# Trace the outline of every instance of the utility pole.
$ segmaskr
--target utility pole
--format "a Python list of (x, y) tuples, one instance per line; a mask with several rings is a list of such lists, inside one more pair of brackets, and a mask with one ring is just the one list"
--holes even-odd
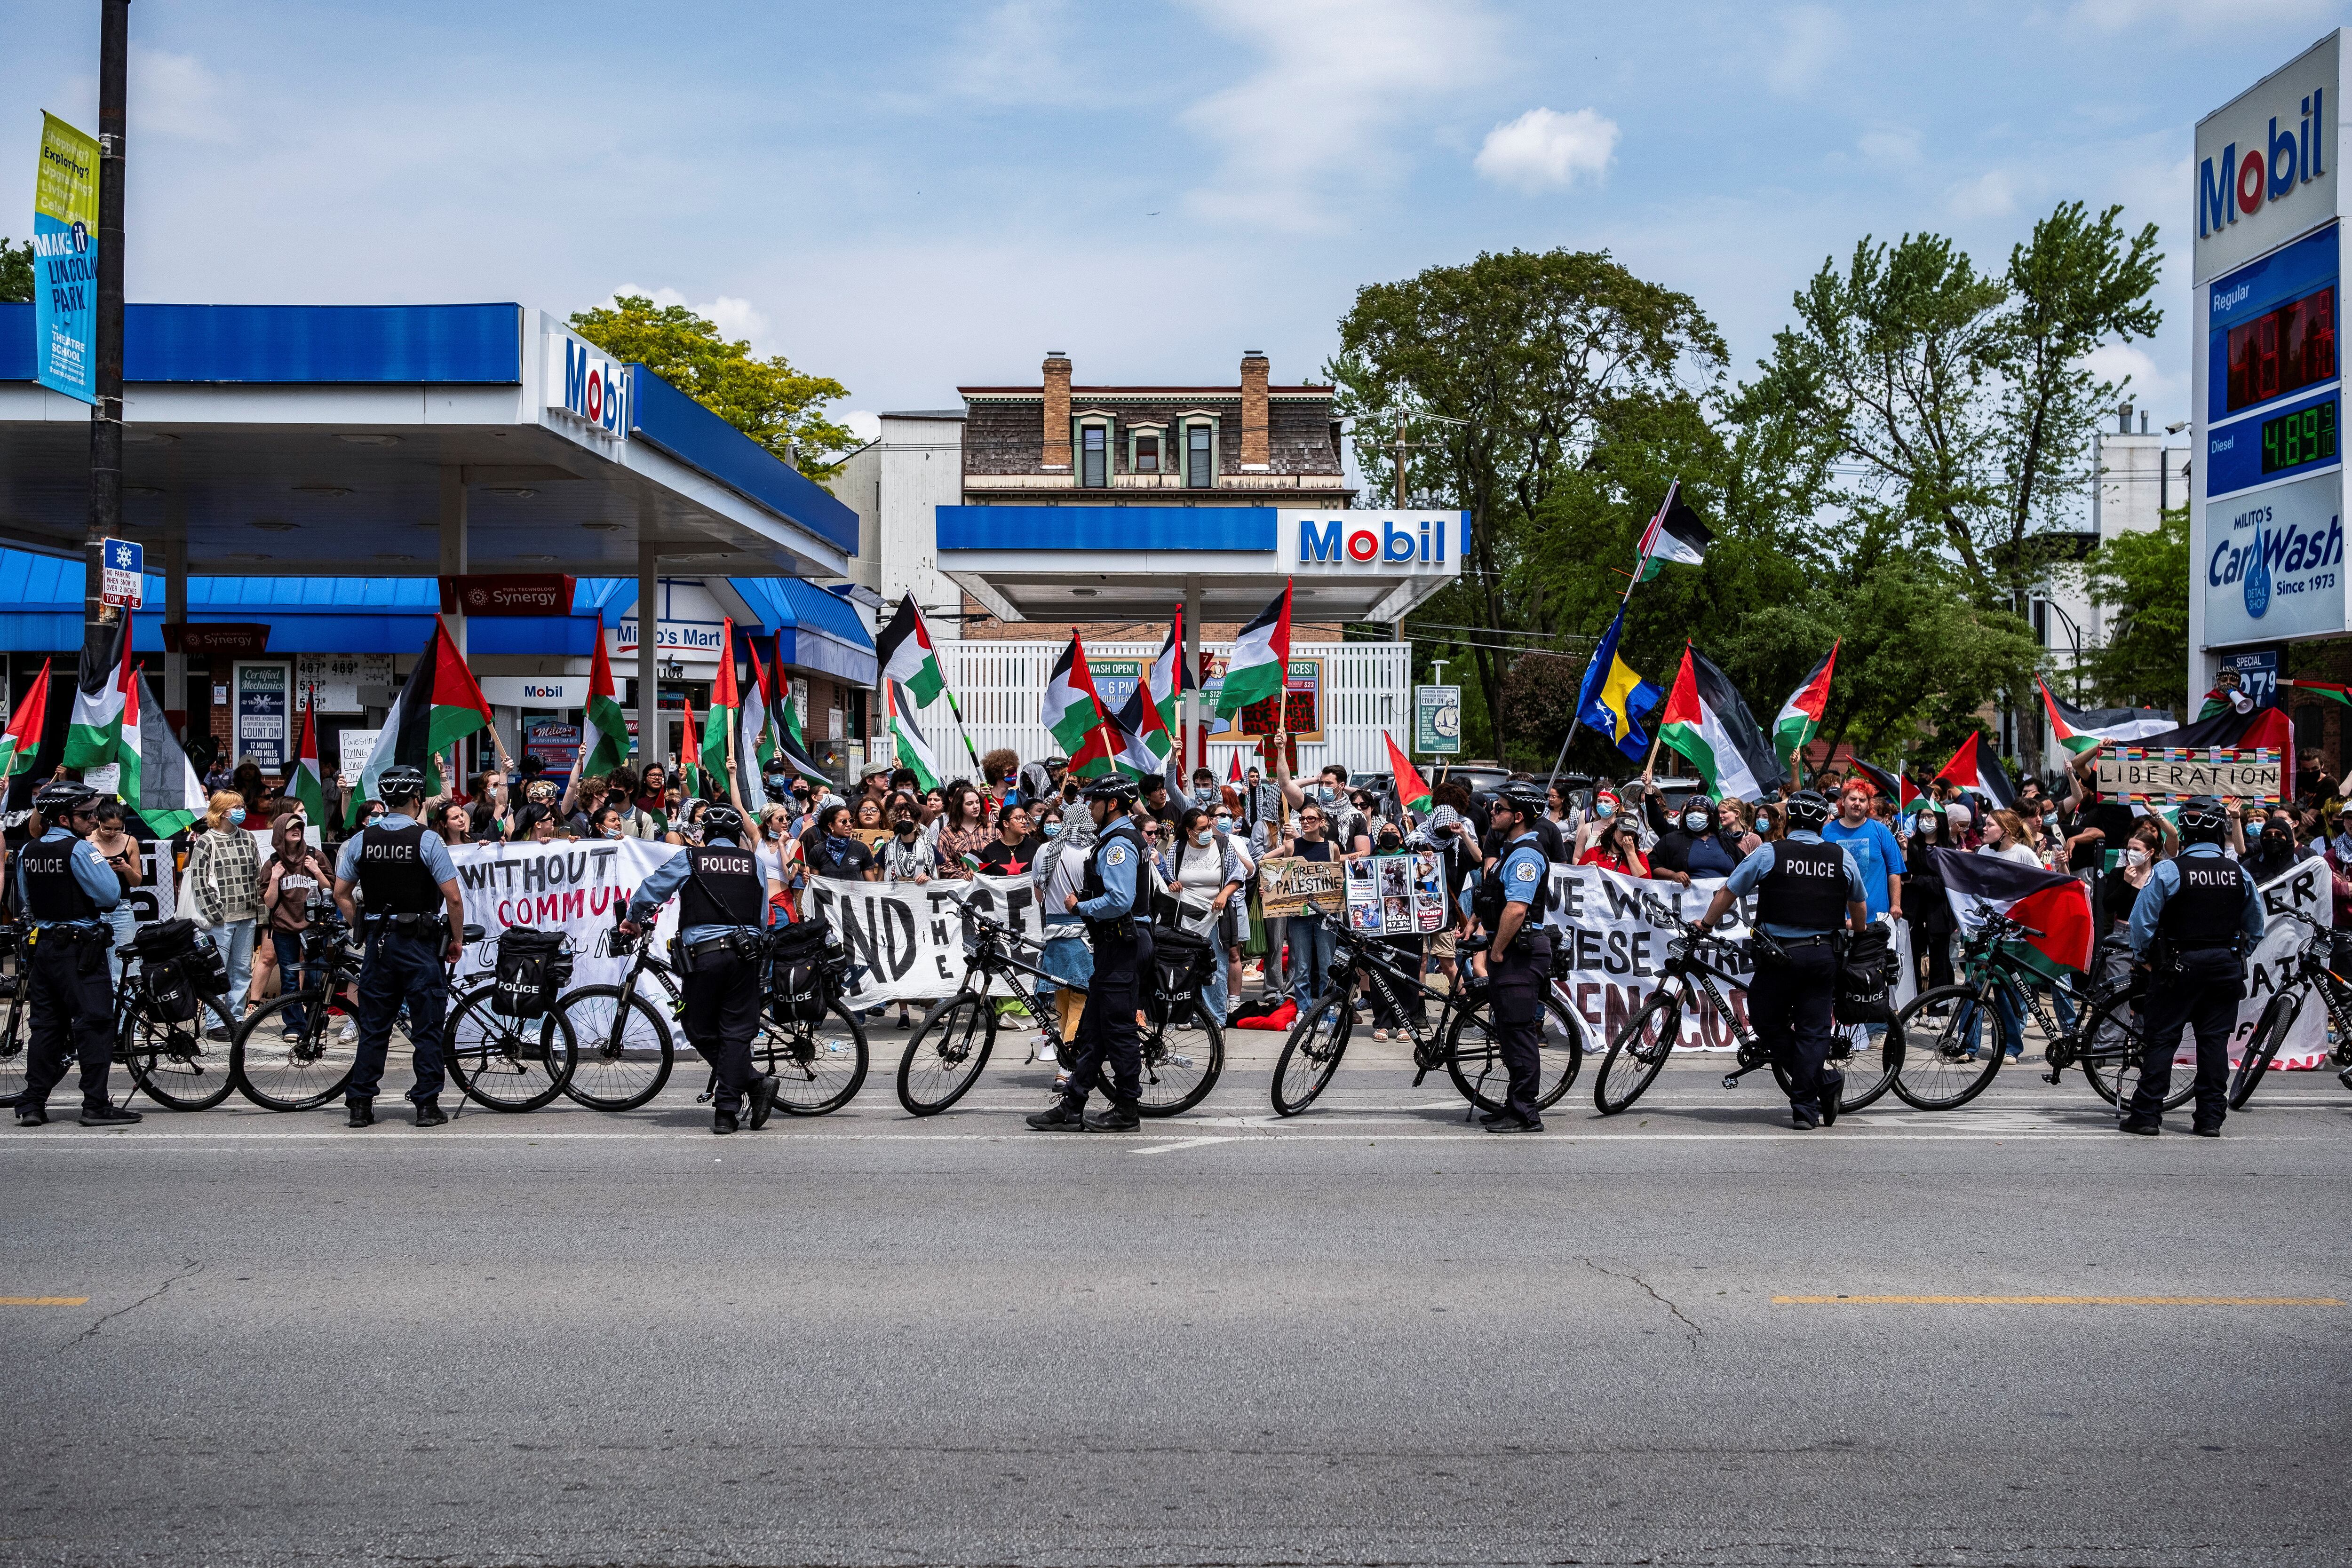
[(118, 610), (101, 603), (104, 539), (121, 529), (123, 397), (124, 250), (127, 66), (129, 0), (100, 0), (100, 146), (95, 373), (98, 400), (92, 410), (89, 501), (85, 544), (85, 632), (114, 622)]

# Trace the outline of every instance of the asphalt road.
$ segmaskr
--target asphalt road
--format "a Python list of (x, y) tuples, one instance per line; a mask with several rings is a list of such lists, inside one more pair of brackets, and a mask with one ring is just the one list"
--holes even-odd
[[(154, 1113), (135, 1132), (0, 1131), (0, 1339), (12, 1437), (0, 1498), (0, 1562), (14, 1563), (1757, 1563), (2342, 1564), (2351, 1553), (2352, 1099), (2327, 1073), (2274, 1077), (2221, 1141), (2117, 1135), (2084, 1087), (2006, 1071), (1985, 1101), (1939, 1117), (1885, 1106), (1816, 1134), (1785, 1131), (1762, 1081), (1724, 1093), (1711, 1061), (1675, 1067), (1633, 1113), (1599, 1122), (1580, 1084), (1544, 1137), (1490, 1138), (1464, 1124), (1442, 1082), (1368, 1059), (1305, 1118), (1270, 1125), (1262, 1067), (1239, 1062), (1196, 1116), (1122, 1137), (1026, 1134), (1043, 1075), (993, 1066), (966, 1111), (919, 1124), (900, 1116), (881, 1073), (837, 1116), (717, 1140), (683, 1082), (643, 1113), (467, 1114), (447, 1129), (341, 1131), (339, 1114)], [(2307, 1304), (1859, 1302), (1858, 1296), (2295, 1299)]]

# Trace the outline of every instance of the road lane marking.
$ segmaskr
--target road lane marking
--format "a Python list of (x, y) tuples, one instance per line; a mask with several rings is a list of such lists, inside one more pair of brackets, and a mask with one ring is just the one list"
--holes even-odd
[(1127, 1152), (1136, 1155), (1158, 1155), (1217, 1144), (1238, 1141), (1234, 1135), (1212, 1135), (1190, 1138), (1147, 1147), (1132, 1149)]
[[(38, 1151), (85, 1152), (102, 1147), (110, 1153), (164, 1145), (225, 1148), (247, 1143), (347, 1143), (355, 1149), (368, 1143), (460, 1147), (483, 1143), (547, 1144), (656, 1142), (691, 1143), (710, 1135), (700, 1127), (675, 1131), (530, 1132), (522, 1129), (450, 1132), (383, 1128), (359, 1134), (345, 1131), (136, 1133), (108, 1140), (0, 1139), (0, 1154)], [(1805, 1143), (1822, 1145), (2106, 1140), (2122, 1146), (2106, 1123), (2035, 1132), (1922, 1129), (1870, 1132), (1857, 1126), (1851, 1133), (1762, 1129), (1750, 1132), (1676, 1133), (1624, 1129), (1591, 1133), (1554, 1131), (1537, 1143), (1584, 1147), (1637, 1140), (1639, 1142)], [(1256, 1129), (1201, 1139), (1201, 1143), (1231, 1143), (1244, 1147), (1303, 1142), (1367, 1144), (1464, 1140), (1486, 1144), (1492, 1138), (1482, 1132), (1417, 1132), (1384, 1124), (1374, 1134)], [(799, 1132), (782, 1137), (744, 1134), (762, 1147), (812, 1143), (897, 1141), (919, 1143), (1035, 1141), (1036, 1135), (1016, 1125), (997, 1132)], [(2288, 1142), (2343, 1143), (2343, 1137), (2318, 1134), (2235, 1134), (2234, 1141), (2242, 1145)]]
[(2331, 1297), (2177, 1296), (2148, 1295), (1776, 1295), (1771, 1299), (1774, 1305), (1875, 1305), (2114, 1306), (2343, 1307), (2345, 1301)]
[(0, 1306), (37, 1307), (77, 1307), (88, 1304), (89, 1297), (37, 1296), (0, 1296)]

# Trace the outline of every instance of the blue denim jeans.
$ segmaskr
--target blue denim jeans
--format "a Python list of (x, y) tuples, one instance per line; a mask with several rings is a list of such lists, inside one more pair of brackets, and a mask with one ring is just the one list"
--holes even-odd
[[(281, 993), (293, 993), (301, 990), (311, 977), (303, 964), (303, 940), (301, 933), (272, 930), (269, 934), (279, 971)], [(298, 1001), (287, 1005), (281, 1011), (280, 1023), (298, 1031), (304, 1025), (304, 1009)]]
[(1328, 985), (1328, 976), (1338, 933), (1337, 917), (1303, 914), (1288, 917), (1287, 938), (1291, 950), (1291, 995), (1302, 1009), (1314, 1000)]
[(257, 921), (250, 917), (208, 928), (205, 933), (219, 952), (227, 973), (228, 991), (223, 1006), (232, 1025), (242, 1017), (251, 980)]

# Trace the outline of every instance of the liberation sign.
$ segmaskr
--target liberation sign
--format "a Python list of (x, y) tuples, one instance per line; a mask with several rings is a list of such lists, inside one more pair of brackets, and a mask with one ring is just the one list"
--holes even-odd
[(2283, 758), (2278, 748), (2163, 748), (2113, 745), (2101, 748), (2096, 761), (2096, 784), (2101, 794), (2115, 798), (2176, 801), (2200, 795), (2279, 802), (2283, 785)]

